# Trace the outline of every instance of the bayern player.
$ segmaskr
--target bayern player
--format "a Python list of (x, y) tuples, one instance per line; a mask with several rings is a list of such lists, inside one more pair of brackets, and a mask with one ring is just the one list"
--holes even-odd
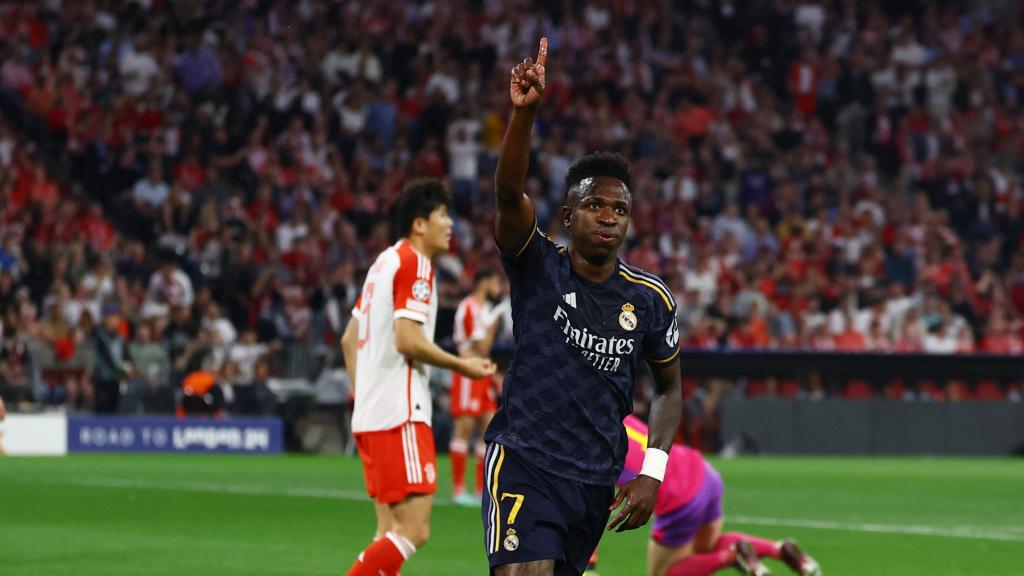
[(374, 542), (362, 551), (348, 573), (352, 576), (397, 576), (403, 563), (428, 540), (433, 497), (436, 490), (436, 458), (432, 432), (428, 365), (450, 369), (476, 380), (494, 373), (494, 364), (486, 358), (454, 356), (432, 342), (437, 312), (437, 299), (432, 259), (448, 250), (452, 225), (448, 210), (450, 197), (439, 182), (432, 179), (419, 179), (408, 182), (392, 207), (400, 240), (380, 254), (368, 272), (363, 288), (341, 342), (350, 379), (353, 383), (355, 403), (352, 418), (352, 428), (362, 462), (368, 495), (375, 501), (377, 527)]
[[(533, 125), (544, 88), (548, 41), (542, 38), (536, 63), (529, 57), (512, 70), (509, 88), (513, 111), (501, 149), (496, 175), (495, 237), (510, 284), (515, 350), (504, 380), (502, 402), (484, 437), (488, 444), (484, 473), (487, 492), (482, 509), (486, 550), (492, 575), (581, 575), (604, 529), (629, 530), (645, 524), (652, 513), (682, 409), (675, 300), (661, 279), (622, 262), (617, 256), (626, 238), (633, 201), (629, 165), (619, 154), (592, 153), (575, 162), (566, 175), (566, 195), (560, 216), (570, 239), (567, 247), (558, 246), (540, 232), (533, 204), (525, 192)], [(640, 475), (614, 492), (628, 448), (622, 421), (632, 410), (634, 384), (644, 363), (652, 370), (654, 385), (651, 440)], [(609, 524), (610, 511), (626, 503)]]
[[(822, 572), (817, 562), (802, 551), (792, 540), (772, 541), (736, 532), (722, 533), (724, 520), (722, 504), (724, 485), (719, 473), (694, 449), (675, 443), (671, 448), (664, 482), (660, 486), (654, 512), (655, 520), (648, 543), (647, 564), (649, 576), (706, 576), (724, 568), (735, 567), (749, 576), (764, 576), (770, 572), (759, 560), (766, 557), (781, 560), (800, 576), (821, 576)], [(629, 415), (624, 422), (629, 442), (625, 466), (618, 481), (620, 485), (632, 480), (640, 473), (648, 440), (648, 428), (637, 416)]]
[[(475, 497), (466, 493), (464, 477), (471, 443), (478, 430), (482, 433), (487, 427), (496, 410), (498, 393), (496, 381), (492, 376), (473, 381), (453, 371), (450, 392), (450, 407), (454, 428), (449, 450), (452, 470), (454, 502), (463, 505), (479, 505), (482, 497), (484, 448), (482, 441), (476, 446)], [(489, 358), (503, 307), (495, 305), (504, 293), (501, 279), (496, 270), (481, 269), (474, 275), (474, 289), (458, 306), (455, 317), (453, 339), (460, 355)]]

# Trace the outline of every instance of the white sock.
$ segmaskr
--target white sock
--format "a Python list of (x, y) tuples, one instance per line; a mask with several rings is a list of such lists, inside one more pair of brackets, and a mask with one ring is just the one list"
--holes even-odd
[(385, 535), (395, 546), (399, 550), (402, 555), (404, 560), (408, 560), (416, 551), (416, 547), (406, 538), (392, 531), (388, 531)]

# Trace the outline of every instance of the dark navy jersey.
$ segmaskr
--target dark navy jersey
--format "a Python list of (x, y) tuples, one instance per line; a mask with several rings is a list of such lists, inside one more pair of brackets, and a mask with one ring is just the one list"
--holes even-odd
[(554, 243), (536, 229), (518, 252), (501, 256), (510, 281), (515, 351), (505, 376), (503, 401), (484, 438), (510, 447), (539, 468), (562, 477), (593, 484), (614, 484), (620, 474), (628, 448), (622, 421), (632, 410), (633, 391), (640, 363), (667, 364), (677, 359), (679, 338), (674, 298), (661, 279), (618, 261), (613, 276), (596, 284), (573, 273), (567, 249)]

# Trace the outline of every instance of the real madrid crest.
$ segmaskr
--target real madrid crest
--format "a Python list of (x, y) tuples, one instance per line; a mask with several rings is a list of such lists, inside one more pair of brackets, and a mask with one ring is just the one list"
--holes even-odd
[(503, 542), (503, 546), (506, 550), (511, 552), (516, 550), (519, 545), (519, 539), (516, 534), (516, 530), (512, 528), (509, 528), (506, 533), (506, 536)]
[(637, 327), (638, 321), (634, 312), (635, 308), (632, 304), (627, 303), (622, 306), (620, 315), (619, 316), (619, 325), (625, 330), (632, 331)]

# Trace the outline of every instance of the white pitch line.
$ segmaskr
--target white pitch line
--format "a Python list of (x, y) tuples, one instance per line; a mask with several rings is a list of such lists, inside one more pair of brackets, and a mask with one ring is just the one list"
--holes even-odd
[[(805, 519), (793, 519), (745, 516), (728, 516), (727, 520), (731, 523), (754, 525), (803, 528), (871, 533), (898, 534), (1016, 542), (1024, 542), (1024, 533), (1019, 533), (1022, 527), (961, 527), (941, 528), (936, 526), (841, 522)], [(284, 488), (254, 485), (185, 481), (161, 481), (106, 477), (86, 477), (50, 483), (106, 488), (141, 489), (246, 495), (277, 496), (368, 501), (368, 496), (362, 492), (315, 488)], [(446, 506), (455, 504), (442, 500), (437, 500), (436, 505)]]
[(368, 496), (362, 492), (314, 488), (283, 488), (253, 485), (187, 481), (162, 481), (101, 477), (92, 477), (51, 482), (57, 484), (67, 484), (91, 487), (143, 489), (211, 493), (220, 493), (244, 495), (263, 495), (369, 501)]
[(1024, 534), (1008, 533), (999, 531), (1015, 532), (1017, 528), (1009, 527), (1005, 529), (991, 527), (985, 528), (965, 527), (940, 528), (935, 526), (917, 525), (898, 525), (874, 523), (855, 523), (800, 519), (767, 518), (743, 516), (728, 516), (727, 520), (735, 523), (756, 525), (806, 528), (873, 533), (901, 534), (948, 537), (955, 538), (1024, 542)]

